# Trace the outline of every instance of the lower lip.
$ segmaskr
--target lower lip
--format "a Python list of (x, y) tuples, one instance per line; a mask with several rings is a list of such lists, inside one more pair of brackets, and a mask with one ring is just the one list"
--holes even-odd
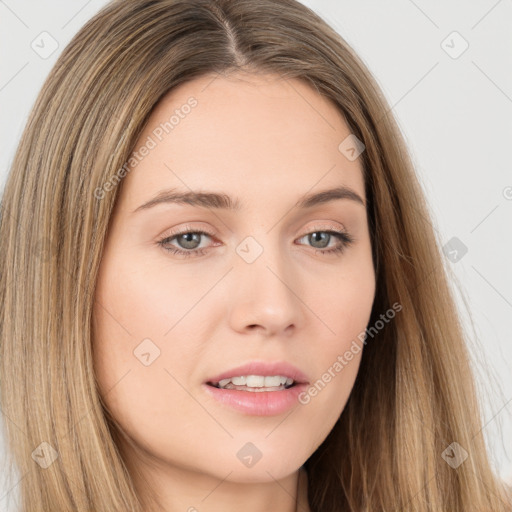
[(284, 413), (295, 405), (299, 404), (298, 395), (303, 391), (307, 389), (307, 383), (297, 384), (287, 389), (276, 391), (267, 391), (255, 392), (239, 390), (217, 388), (207, 384), (203, 384), (207, 392), (217, 400), (222, 403), (245, 414), (261, 416), (270, 416)]

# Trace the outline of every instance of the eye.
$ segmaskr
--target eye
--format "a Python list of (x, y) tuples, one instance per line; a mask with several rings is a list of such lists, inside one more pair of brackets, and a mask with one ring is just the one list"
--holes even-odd
[[(301, 240), (306, 238), (309, 243), (313, 244), (313, 248), (318, 249), (314, 252), (321, 254), (334, 254), (338, 253), (341, 254), (348, 246), (354, 242), (354, 238), (349, 233), (345, 231), (331, 229), (327, 230), (323, 229), (318, 229), (298, 239)], [(333, 238), (337, 239), (338, 243), (329, 249), (324, 250), (325, 247), (328, 247), (329, 243)]]
[[(166, 252), (185, 257), (185, 258), (193, 256), (203, 256), (206, 252), (205, 248), (198, 248), (202, 237), (213, 237), (213, 233), (200, 230), (194, 230), (189, 226), (185, 226), (181, 231), (171, 234), (171, 236), (167, 236), (157, 242)], [(168, 246), (174, 239), (184, 248), (177, 247), (173, 245)]]
[[(189, 226), (185, 226), (181, 231), (174, 233), (159, 240), (157, 244), (163, 248), (166, 252), (187, 258), (205, 255), (210, 247), (200, 247), (203, 237), (213, 238), (213, 233), (201, 230), (195, 230)], [(306, 238), (312, 245), (316, 253), (324, 254), (341, 254), (354, 240), (348, 232), (339, 230), (329, 229), (317, 229), (298, 239), (299, 240)], [(333, 238), (338, 240), (337, 244), (330, 248), (326, 249)], [(171, 245), (174, 240), (180, 246)]]

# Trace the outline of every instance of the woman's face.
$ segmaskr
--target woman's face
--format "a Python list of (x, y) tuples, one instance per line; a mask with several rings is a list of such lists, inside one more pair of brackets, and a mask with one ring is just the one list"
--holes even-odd
[[(356, 378), (361, 356), (359, 336), (367, 327), (373, 302), (375, 286), (361, 159), (350, 137), (350, 129), (337, 109), (305, 84), (262, 75), (221, 77), (210, 75), (177, 87), (158, 104), (138, 141), (112, 217), (99, 274), (94, 307), (94, 351), (96, 375), (105, 404), (130, 439), (128, 453), (163, 471), (188, 470), (235, 482), (262, 482), (282, 478), (297, 470), (325, 439), (343, 410)], [(295, 385), (285, 390), (278, 379), (262, 379), (266, 376), (294, 378)], [(233, 382), (222, 380), (223, 389), (212, 386), (223, 377), (261, 376)], [(316, 195), (331, 189), (339, 189), (337, 194)], [(173, 194), (185, 195), (183, 201), (172, 201)], [(353, 191), (343, 197), (340, 186)], [(348, 245), (344, 233), (353, 239)]]

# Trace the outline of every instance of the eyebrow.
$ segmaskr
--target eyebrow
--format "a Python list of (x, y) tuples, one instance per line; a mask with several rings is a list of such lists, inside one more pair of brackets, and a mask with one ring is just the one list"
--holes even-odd
[[(238, 198), (233, 198), (223, 193), (211, 192), (187, 191), (187, 192), (174, 189), (169, 189), (161, 192), (151, 199), (138, 207), (132, 213), (142, 210), (145, 210), (160, 204), (184, 204), (208, 208), (231, 210), (236, 212), (242, 210), (242, 204)], [(306, 195), (300, 198), (294, 206), (295, 208), (306, 209), (335, 200), (350, 200), (366, 206), (364, 200), (351, 188), (344, 186), (340, 186), (335, 188), (329, 189), (316, 193)]]

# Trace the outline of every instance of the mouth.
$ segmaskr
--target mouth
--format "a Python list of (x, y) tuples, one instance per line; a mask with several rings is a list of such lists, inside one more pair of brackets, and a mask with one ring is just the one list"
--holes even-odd
[(223, 406), (243, 414), (257, 416), (264, 416), (279, 415), (299, 404), (298, 396), (310, 385), (306, 375), (296, 367), (286, 362), (262, 362), (256, 361), (232, 369), (210, 378), (203, 382), (205, 392)]
[(287, 362), (277, 361), (271, 362), (257, 361), (253, 361), (243, 365), (233, 368), (206, 380), (204, 384), (220, 389), (240, 390), (253, 392), (270, 391), (277, 391), (287, 389), (302, 384), (307, 384), (308, 380), (305, 374), (295, 366)]
[(222, 379), (216, 382), (212, 381), (206, 382), (207, 385), (220, 389), (224, 389), (244, 391), (255, 392), (278, 391), (288, 389), (298, 384), (293, 378), (280, 375), (269, 376), (257, 375), (241, 375), (238, 376)]

